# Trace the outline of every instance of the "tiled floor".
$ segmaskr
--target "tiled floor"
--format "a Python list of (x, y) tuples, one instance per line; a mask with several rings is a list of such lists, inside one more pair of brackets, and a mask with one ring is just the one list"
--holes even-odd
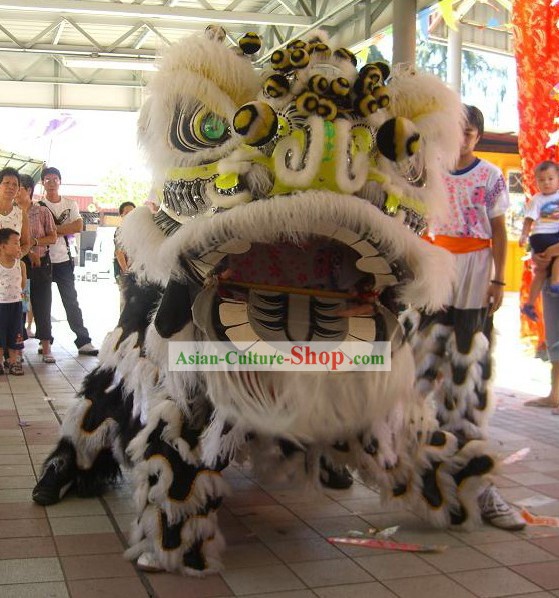
[[(220, 519), (228, 545), (223, 573), (199, 580), (166, 574), (143, 574), (122, 558), (128, 526), (134, 512), (127, 482), (100, 499), (82, 500), (71, 497), (56, 506), (41, 509), (30, 501), (30, 492), (43, 459), (56, 441), (60, 420), (71, 401), (85, 371), (95, 366), (96, 358), (77, 357), (65, 322), (55, 323), (57, 365), (42, 365), (36, 353), (36, 341), (27, 342), (25, 377), (0, 377), (0, 598), (82, 598), (105, 597), (214, 598), (236, 596), (276, 598), (354, 598), (369, 597), (452, 598), (509, 596), (539, 598), (559, 595), (559, 529), (532, 527), (514, 534), (485, 527), (471, 533), (432, 530), (412, 513), (381, 506), (376, 492), (357, 483), (348, 491), (329, 491), (322, 495), (302, 495), (289, 489), (262, 487), (251, 478), (248, 470), (230, 467), (224, 474), (234, 491), (221, 510)], [(523, 407), (522, 399), (546, 391), (548, 366), (523, 355), (516, 337), (515, 295), (511, 295), (498, 319), (498, 403), (491, 430), (494, 446), (504, 457), (528, 446), (531, 450), (523, 460), (504, 467), (497, 481), (504, 496), (513, 502), (525, 504), (535, 513), (559, 516), (559, 417), (550, 416), (549, 410)], [(332, 546), (324, 539), (329, 535), (371, 528), (400, 525), (397, 540), (445, 545), (449, 548), (440, 554), (415, 554)], [(81, 283), (79, 292), (86, 317), (98, 345), (115, 320), (118, 298), (114, 284)], [(58, 304), (54, 316), (62, 315)]]

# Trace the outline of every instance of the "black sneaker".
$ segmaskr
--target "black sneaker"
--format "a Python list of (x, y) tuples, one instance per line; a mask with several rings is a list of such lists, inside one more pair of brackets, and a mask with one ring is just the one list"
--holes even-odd
[(353, 479), (351, 474), (347, 467), (337, 468), (326, 462), (325, 459), (321, 458), (320, 463), (320, 480), (323, 486), (333, 489), (349, 489), (353, 483)]
[(73, 476), (69, 477), (68, 473), (65, 474), (56, 468), (56, 463), (50, 463), (43, 472), (43, 474), (35, 487), (31, 496), (36, 503), (45, 507), (49, 505), (53, 505), (61, 501), (64, 496), (70, 489), (74, 481)]

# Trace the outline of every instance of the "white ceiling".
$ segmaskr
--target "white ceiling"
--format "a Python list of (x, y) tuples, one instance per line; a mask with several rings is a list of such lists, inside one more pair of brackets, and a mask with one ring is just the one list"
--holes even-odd
[[(151, 61), (169, 44), (212, 23), (219, 23), (227, 30), (230, 43), (234, 43), (247, 31), (257, 31), (265, 41), (260, 56), (270, 54), (273, 49), (319, 26), (336, 36), (338, 45), (351, 45), (370, 36), (374, 23), (383, 26), (391, 22), (391, 0), (80, 0), (0, 0), (0, 106), (30, 106), (60, 108), (78, 108), (136, 110), (141, 104), (144, 86), (150, 74), (139, 70), (85, 69), (66, 66), (65, 59), (71, 57), (97, 57), (107, 59), (134, 59)], [(433, 1), (419, 0), (419, 6), (427, 5)]]
[[(226, 29), (230, 43), (235, 43), (246, 32), (255, 31), (263, 38), (263, 47), (257, 60), (267, 58), (274, 49), (319, 27), (326, 30), (338, 46), (352, 46), (367, 39), (392, 21), (392, 0), (0, 0), (0, 106), (29, 106), (70, 109), (77, 108), (120, 110), (137, 110), (142, 103), (144, 88), (150, 73), (138, 70), (117, 70), (91, 67), (86, 69), (68, 66), (65, 62), (71, 58), (97, 58), (105, 60), (125, 60), (152, 61), (168, 45), (191, 33), (205, 29), (208, 24), (219, 23)], [(417, 10), (433, 4), (435, 0), (417, 0)]]

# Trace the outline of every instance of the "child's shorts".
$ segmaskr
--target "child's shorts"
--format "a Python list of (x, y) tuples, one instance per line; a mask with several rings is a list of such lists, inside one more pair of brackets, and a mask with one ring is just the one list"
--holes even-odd
[(549, 247), (555, 244), (559, 243), (559, 232), (556, 233), (534, 234), (529, 237), (530, 248), (531, 248), (533, 254), (537, 254), (543, 252)]
[(20, 350), (24, 348), (23, 342), (22, 301), (11, 303), (0, 303), (0, 347), (7, 349)]

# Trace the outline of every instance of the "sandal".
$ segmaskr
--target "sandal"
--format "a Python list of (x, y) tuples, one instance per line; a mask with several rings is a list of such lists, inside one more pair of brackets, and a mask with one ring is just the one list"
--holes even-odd
[(16, 376), (20, 376), (24, 375), (23, 366), (19, 363), (10, 363), (8, 369), (8, 374)]
[(534, 305), (530, 304), (524, 304), (520, 309), (521, 313), (531, 320), (535, 322), (539, 319), (535, 309)]
[(52, 364), (56, 363), (56, 361), (55, 357), (51, 354), (43, 354), (43, 355), (42, 359), (43, 363)]

